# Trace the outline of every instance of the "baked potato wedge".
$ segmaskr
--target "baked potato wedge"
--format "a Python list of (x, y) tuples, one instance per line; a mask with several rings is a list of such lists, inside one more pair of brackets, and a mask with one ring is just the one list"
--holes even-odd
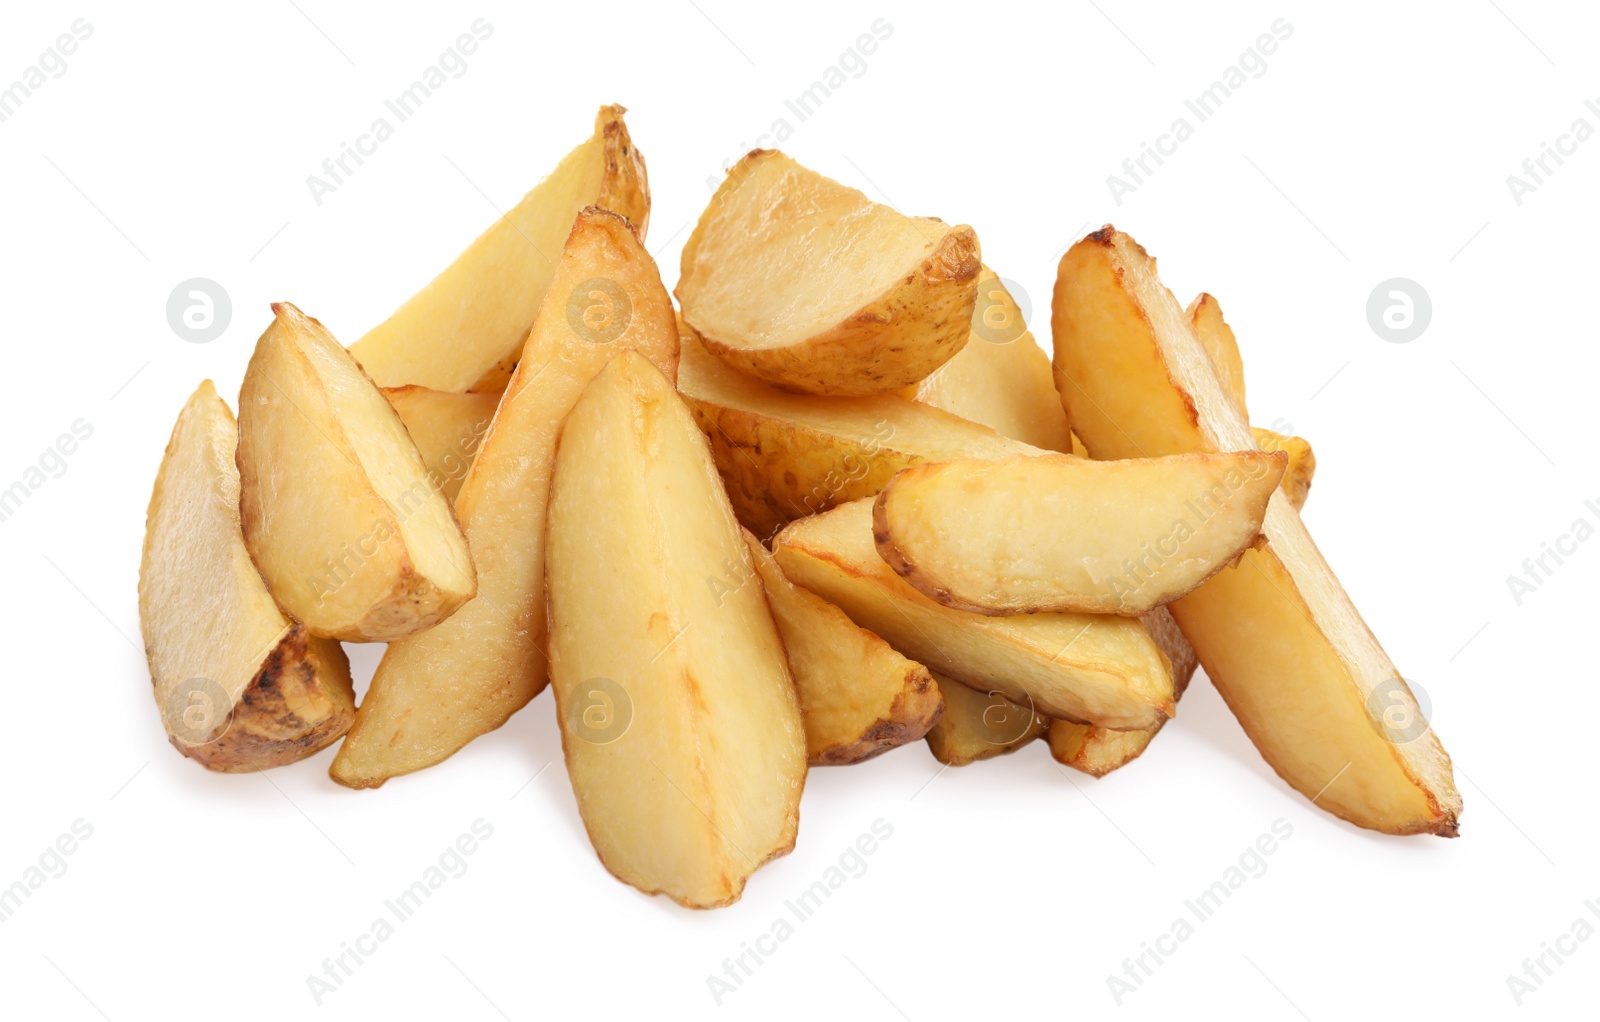
[(874, 501), (874, 536), (880, 556), (915, 588), (942, 604), (973, 612), (999, 615), (1053, 611), (1139, 615), (1189, 592), (1256, 543), (1267, 504), (1283, 473), (1287, 455), (1255, 451), (1099, 462), (1062, 454), (1014, 457), (998, 461), (967, 459), (914, 466), (897, 474)]
[[(922, 738), (942, 713), (943, 701), (928, 669), (901, 655), (874, 633), (853, 623), (843, 611), (787, 579), (770, 552), (748, 531), (745, 538), (785, 648), (804, 723), (808, 761), (813, 766), (853, 764), (869, 759), (890, 749)], [(717, 580), (721, 592), (728, 583)]]
[(400, 417), (423, 459), (429, 478), (452, 506), (498, 405), (500, 393), (460, 393), (440, 391), (414, 385), (397, 388), (384, 388), (383, 393)]
[(1069, 426), (1052, 378), (1050, 360), (1027, 329), (1019, 306), (996, 274), (985, 265), (980, 272), (968, 343), (962, 350), (919, 383), (901, 392), (903, 396), (986, 426), (1007, 437), (1044, 449), (1070, 453)]
[(599, 108), (592, 136), (569, 153), (550, 174), (493, 223), (435, 279), (354, 344), (351, 350), (372, 378), (385, 388), (413, 384), (444, 391), (498, 391), (505, 387), (551, 281), (576, 215), (593, 205), (626, 216), (643, 239), (648, 225), (650, 201), (645, 161), (632, 142), (623, 119), (625, 108), (613, 105)]
[(237, 459), (241, 484), (239, 508), (245, 544), (280, 607), (316, 635), (350, 641), (390, 641), (434, 626), (475, 595), (476, 579), (472, 558), (449, 504), (431, 482), (421, 456), (397, 413), (349, 354), (322, 325), (289, 303), (276, 303), (273, 322), (262, 335), (247, 368), (241, 390)]
[(1298, 511), (1303, 507), (1308, 497), (1316, 467), (1315, 455), (1309, 442), (1299, 436), (1286, 436), (1260, 427), (1251, 427), (1251, 432), (1260, 450), (1267, 451), (1283, 451), (1287, 456), (1288, 462), (1280, 485), (1291, 506)]
[(984, 692), (996, 691), (1045, 715), (1118, 729), (1150, 728), (1172, 715), (1172, 675), (1168, 661), (1136, 619), (1103, 615), (1071, 613), (1044, 613), (997, 617), (955, 610), (931, 600), (901, 579), (877, 553), (872, 536), (872, 500), (863, 499), (790, 524), (778, 535), (775, 555), (788, 578), (841, 608), (855, 623), (880, 635), (902, 653), (955, 680)]
[[(498, 728), (547, 684), (545, 585), (545, 514), (560, 425), (588, 382), (619, 352), (637, 348), (670, 375), (676, 371), (677, 333), (670, 300), (654, 264), (626, 218), (594, 207), (580, 213), (566, 242), (561, 261), (519, 363), (457, 497), (456, 508), (479, 569), (479, 596), (443, 625), (389, 646), (330, 772), (335, 781), (357, 788), (375, 787), (392, 777), (439, 763), (478, 736)], [(593, 302), (612, 319), (600, 323)]]
[(348, 661), (338, 641), (316, 637), (281, 612), (245, 548), (239, 516), (240, 480), (235, 458), (239, 435), (236, 420), (208, 379), (189, 398), (174, 427), (149, 503), (139, 580), (141, 629), (158, 709), (171, 743), (179, 752), (213, 771), (253, 771), (295, 762), (331, 745), (348, 730), (356, 710)]
[[(1461, 804), (1448, 757), (1409, 690), (1320, 553), (1285, 495), (1272, 497), (1262, 526), (1267, 542), (1170, 607), (1217, 688), (1263, 755), (1284, 780), (1326, 810), (1359, 826), (1390, 833), (1456, 835)], [(1157, 278), (1154, 261), (1131, 238), (1107, 225), (1070, 247), (1060, 262), (1053, 300), (1054, 363), (1060, 391), (1074, 430), (1096, 459), (1250, 450), (1256, 445), (1248, 424), (1176, 299)]]
[[(1049, 743), (1053, 757), (1059, 762), (1097, 777), (1103, 776), (1135, 759), (1146, 749), (1161, 727), (1137, 731), (1116, 731), (1057, 720), (1049, 724)], [(1198, 659), (1193, 648), (1184, 637), (1167, 608), (1159, 607), (1141, 616), (1141, 622), (1172, 665), (1175, 703), (1181, 699), (1198, 665)]]
[(754, 150), (729, 170), (683, 249), (677, 294), (685, 319), (713, 355), (743, 373), (792, 390), (825, 395), (862, 395), (898, 389), (923, 379), (958, 352), (966, 342), (980, 264), (978, 240), (971, 227), (947, 225), (935, 219), (909, 217), (800, 165), (779, 151)]
[(1210, 358), (1222, 388), (1233, 400), (1241, 417), (1248, 419), (1245, 382), (1242, 358), (1234, 331), (1224, 318), (1220, 304), (1214, 296), (1203, 292), (1193, 299), (1185, 312), (1195, 335)]
[[(1056, 724), (1088, 730), (1098, 730), (1064, 721), (1053, 721), (1009, 700), (998, 692), (982, 692), (935, 673), (934, 678), (945, 701), (945, 710), (926, 735), (928, 747), (936, 759), (949, 766), (960, 766), (1014, 751), (1045, 734)], [(1137, 734), (1143, 732), (1110, 732), (1114, 734)]]
[(687, 907), (710, 908), (737, 901), (751, 872), (793, 848), (806, 769), (806, 736), (782, 641), (746, 545), (716, 474), (707, 444), (668, 378), (643, 355), (626, 349), (605, 367), (577, 400), (562, 430), (549, 503), (549, 585), (551, 673), (567, 766), (581, 816), (602, 862), (616, 877), (647, 893), (664, 893)]
[(949, 413), (889, 393), (855, 398), (806, 396), (787, 393), (736, 372), (709, 355), (689, 331), (684, 333), (678, 385), (710, 443), (731, 501), (742, 523), (759, 537), (769, 538), (788, 522), (879, 491), (897, 471), (914, 464), (964, 457), (993, 458), (1042, 452)]

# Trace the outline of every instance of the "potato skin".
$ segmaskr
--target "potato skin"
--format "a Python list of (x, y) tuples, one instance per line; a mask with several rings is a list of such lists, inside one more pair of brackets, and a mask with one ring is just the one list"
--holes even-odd
[(333, 744), (347, 732), (355, 719), (355, 699), (350, 677), (348, 659), (338, 641), (313, 637), (303, 626), (296, 625), (270, 653), (228, 717), (205, 744), (190, 745), (169, 734), (169, 741), (179, 752), (211, 770), (228, 773), (251, 772), (297, 762)]
[(967, 342), (977, 293), (976, 284), (981, 264), (977, 235), (969, 226), (953, 229), (915, 270), (880, 297), (856, 311), (827, 332), (790, 347), (755, 349), (729, 344), (697, 331), (705, 347), (724, 362), (744, 373), (789, 390), (825, 395), (856, 396), (894, 390), (918, 383), (960, 352)]
[(866, 761), (892, 749), (921, 739), (943, 714), (944, 706), (942, 696), (927, 668), (920, 665), (907, 677), (906, 689), (895, 696), (887, 715), (869, 726), (855, 743), (832, 747), (810, 757), (809, 766), (849, 765)]

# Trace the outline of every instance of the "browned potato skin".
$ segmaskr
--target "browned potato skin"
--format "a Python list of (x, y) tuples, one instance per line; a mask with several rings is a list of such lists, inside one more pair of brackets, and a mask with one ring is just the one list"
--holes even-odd
[(1252, 427), (1252, 433), (1260, 449), (1264, 451), (1283, 451), (1288, 457), (1288, 465), (1281, 483), (1281, 488), (1292, 506), (1297, 510), (1302, 509), (1309, 495), (1316, 468), (1315, 454), (1309, 442), (1299, 436), (1286, 436), (1264, 428)]
[(296, 625), (269, 655), (228, 718), (205, 743), (190, 745), (169, 734), (169, 741), (180, 753), (217, 772), (251, 772), (294, 763), (328, 747), (345, 735), (354, 721), (356, 705), (347, 657), (338, 641), (314, 637), (302, 626)]
[(744, 348), (698, 334), (706, 348), (733, 368), (780, 387), (820, 395), (857, 396), (893, 390), (918, 383), (958, 353), (967, 342), (976, 293), (974, 286), (981, 263), (977, 236), (969, 226), (954, 230), (914, 272), (880, 298), (866, 305), (827, 332), (796, 347), (757, 349)]
[[(1102, 777), (1139, 757), (1161, 729), (1160, 725), (1147, 731), (1115, 731), (1055, 719), (1050, 723), (1049, 740), (1052, 755), (1059, 762), (1096, 777)], [(1180, 700), (1198, 666), (1198, 657), (1165, 607), (1159, 607), (1140, 617), (1147, 630), (1171, 662), (1174, 682), (1174, 704)]]

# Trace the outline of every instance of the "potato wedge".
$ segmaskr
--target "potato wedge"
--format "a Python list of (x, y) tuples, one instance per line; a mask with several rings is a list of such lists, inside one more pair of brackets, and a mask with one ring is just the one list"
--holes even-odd
[(171, 743), (179, 752), (212, 770), (227, 772), (253, 771), (298, 761), (332, 744), (351, 726), (355, 708), (348, 661), (338, 641), (315, 637), (281, 612), (245, 548), (239, 517), (240, 480), (235, 460), (239, 429), (231, 412), (207, 379), (188, 400), (174, 427), (149, 503), (139, 582), (140, 620), (156, 702)]
[(624, 107), (612, 105), (598, 110), (593, 135), (569, 153), (545, 179), (487, 228), (450, 266), (350, 349), (373, 379), (386, 388), (413, 384), (446, 391), (497, 391), (505, 387), (551, 281), (575, 217), (586, 207), (597, 206), (629, 218), (642, 240), (648, 225), (650, 201), (645, 161), (632, 142), (623, 119)]
[(985, 266), (981, 269), (969, 340), (961, 351), (919, 383), (903, 392), (903, 396), (987, 426), (1004, 436), (1044, 449), (1070, 453), (1069, 425), (1054, 386), (1049, 358), (1026, 328), (1021, 309), (994, 272)]
[[(1449, 757), (1424, 721), (1413, 696), (1324, 560), (1287, 498), (1280, 493), (1270, 503), (1262, 530), (1268, 542), (1170, 607), (1217, 688), (1269, 764), (1292, 786), (1325, 809), (1357, 825), (1391, 833), (1456, 835), (1462, 800), (1454, 785)], [(1255, 446), (1250, 429), (1174, 297), (1158, 280), (1153, 261), (1131, 238), (1107, 226), (1072, 246), (1062, 258), (1052, 303), (1057, 381), (1075, 431), (1095, 458), (1148, 457), (1180, 453), (1249, 450)]]
[[(940, 762), (950, 766), (960, 766), (1014, 751), (1049, 732), (1054, 724), (1091, 731), (1098, 729), (1045, 717), (1013, 702), (997, 692), (981, 692), (936, 673), (934, 677), (945, 700), (945, 711), (925, 736), (930, 751)], [(1138, 734), (1144, 732), (1110, 732), (1114, 734)]]
[(1049, 716), (1120, 729), (1149, 728), (1172, 714), (1172, 672), (1163, 654), (1137, 620), (1105, 615), (1050, 613), (996, 617), (973, 614), (943, 606), (914, 589), (878, 556), (872, 537), (872, 501), (863, 499), (788, 525), (777, 539), (776, 557), (788, 578), (840, 607), (856, 623), (877, 633), (901, 652), (962, 683), (985, 692), (993, 690)]
[[(1059, 762), (1097, 777), (1103, 776), (1137, 758), (1147, 747), (1162, 727), (1137, 731), (1116, 731), (1057, 720), (1049, 723), (1049, 743), (1053, 757)], [(1141, 616), (1140, 620), (1172, 665), (1175, 703), (1181, 699), (1198, 665), (1198, 658), (1166, 607), (1159, 607)]]
[(417, 385), (398, 388), (386, 388), (382, 391), (400, 417), (423, 459), (430, 480), (453, 506), (472, 461), (493, 417), (500, 398), (500, 393), (458, 393), (432, 390)]
[(968, 459), (915, 466), (898, 473), (875, 499), (874, 534), (880, 556), (915, 588), (941, 604), (973, 612), (999, 615), (1059, 610), (1137, 616), (1187, 593), (1256, 543), (1267, 504), (1283, 473), (1287, 455), (1245, 450), (1237, 453), (1097, 462), (1061, 454), (1016, 457), (998, 461)]
[(551, 672), (567, 767), (582, 818), (603, 864), (618, 878), (647, 893), (664, 893), (687, 907), (710, 908), (734, 902), (757, 867), (793, 848), (806, 769), (806, 736), (783, 645), (747, 547), (719, 481), (706, 442), (668, 379), (639, 352), (623, 351), (595, 378), (572, 409), (561, 435), (549, 505), (549, 584)]
[(1219, 302), (1208, 293), (1201, 293), (1194, 298), (1185, 313), (1196, 336), (1210, 358), (1222, 387), (1233, 399), (1241, 417), (1248, 419), (1243, 363), (1234, 332), (1224, 318)]
[(920, 381), (957, 353), (967, 341), (980, 263), (977, 237), (969, 226), (950, 226), (934, 219), (907, 217), (799, 164), (777, 150), (754, 150), (729, 171), (683, 249), (677, 294), (685, 319), (712, 354), (742, 372), (788, 389), (827, 395), (862, 395), (897, 389)]
[[(677, 334), (671, 303), (650, 257), (624, 217), (591, 208), (578, 216), (565, 246), (560, 265), (511, 382), (463, 485), (456, 506), (479, 570), (479, 596), (442, 626), (389, 646), (330, 772), (335, 781), (355, 788), (377, 787), (389, 778), (439, 763), (479, 736), (500, 726), (547, 685), (544, 520), (560, 425), (588, 382), (621, 350), (638, 349), (670, 375), (676, 370)], [(589, 302), (593, 289), (603, 292), (619, 315), (602, 331), (572, 309), (574, 300)]]
[(1315, 455), (1309, 442), (1298, 436), (1286, 436), (1260, 427), (1251, 427), (1251, 432), (1259, 448), (1264, 451), (1283, 451), (1288, 457), (1287, 467), (1280, 485), (1291, 506), (1298, 510), (1303, 508), (1313, 481), (1316, 465)]
[(715, 359), (686, 330), (678, 386), (709, 439), (731, 501), (742, 523), (759, 537), (769, 538), (788, 522), (879, 491), (897, 471), (914, 464), (963, 457), (998, 458), (1040, 451), (953, 415), (891, 394), (849, 398), (794, 395), (744, 376)]
[(316, 635), (350, 641), (390, 641), (431, 627), (449, 616), (477, 592), (473, 561), (449, 504), (430, 482), (425, 465), (399, 416), (347, 351), (317, 322), (289, 303), (276, 303), (274, 321), (259, 340), (241, 386), (237, 461), (241, 479), (240, 512), (246, 546), (279, 605)]
[(809, 764), (814, 766), (851, 764), (867, 760), (890, 749), (921, 739), (942, 713), (943, 701), (927, 668), (901, 655), (874, 633), (853, 623), (843, 611), (787, 579), (770, 552), (748, 531), (745, 538), (786, 651), (803, 718)]

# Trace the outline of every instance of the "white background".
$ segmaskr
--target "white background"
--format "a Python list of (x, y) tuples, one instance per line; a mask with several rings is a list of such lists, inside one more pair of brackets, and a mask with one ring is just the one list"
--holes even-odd
[[(319, 1009), (327, 1017), (957, 1018), (987, 1012), (1067, 1017), (1385, 1018), (1451, 1012), (1478, 1019), (1518, 1012), (1505, 980), (1600, 900), (1593, 808), (1594, 610), (1600, 543), (1587, 543), (1518, 606), (1505, 581), (1600, 499), (1589, 421), (1599, 360), (1592, 306), (1600, 139), (1588, 141), (1518, 206), (1505, 179), (1600, 99), (1595, 11), (1551, 3), (1145, 5), (1116, 0), (1039, 5), (806, 4), (767, 11), (725, 0), (620, 5), (291, 3), (130, 5), (8, 5), (0, 31), (0, 85), (19, 75), (79, 16), (94, 33), (0, 128), (0, 263), (6, 396), (0, 407), (0, 488), (11, 485), (78, 418), (95, 432), (0, 530), (8, 645), (0, 818), (0, 887), (10, 884), (80, 817), (94, 833), (0, 930), (0, 1014), (13, 1018), (275, 1017), (314, 1010), (307, 982), (480, 817), (494, 836)], [(1066, 774), (1039, 744), (1006, 758), (943, 773), (921, 743), (856, 767), (812, 771), (795, 852), (758, 872), (736, 907), (694, 914), (616, 883), (591, 853), (566, 779), (549, 695), (445, 764), (368, 793), (339, 789), (325, 775), (331, 752), (267, 775), (213, 776), (166, 746), (138, 643), (136, 580), (145, 504), (166, 438), (183, 399), (208, 375), (231, 400), (271, 300), (291, 299), (351, 342), (425, 282), (588, 132), (595, 106), (623, 102), (655, 195), (649, 242), (671, 287), (681, 244), (723, 167), (784, 117), (793, 156), (902, 210), (975, 225), (988, 263), (1026, 288), (1043, 344), (1056, 257), (1082, 232), (1111, 220), (1150, 248), (1179, 299), (1215, 292), (1241, 338), (1254, 420), (1310, 438), (1321, 466), (1305, 518), (1390, 655), (1427, 695), (1466, 802), (1460, 840), (1381, 837), (1323, 815), (1274, 777), (1203, 679), (1146, 757), (1104, 781)], [(481, 16), (494, 33), (443, 88), (320, 207), (305, 182)], [(1118, 205), (1105, 182), (1281, 17), (1294, 34), (1156, 173)], [(1253, 878), (1117, 1008), (1106, 982), (1280, 818), (1294, 831)], [(718, 1009), (706, 983), (880, 817), (894, 834)], [(234, 322), (214, 343), (188, 344), (168, 328), (164, 304), (176, 283), (200, 275), (231, 293)], [(1527, 1018), (1587, 1016), (1600, 983), (1600, 939), (1592, 939), (1523, 1002)], [(1370, 330), (1364, 308), (1376, 283), (1398, 275), (1427, 288), (1434, 319), (1418, 341), (1393, 345)], [(804, 124), (785, 107), (881, 17), (893, 33)], [(351, 649), (362, 686), (380, 649)]]

